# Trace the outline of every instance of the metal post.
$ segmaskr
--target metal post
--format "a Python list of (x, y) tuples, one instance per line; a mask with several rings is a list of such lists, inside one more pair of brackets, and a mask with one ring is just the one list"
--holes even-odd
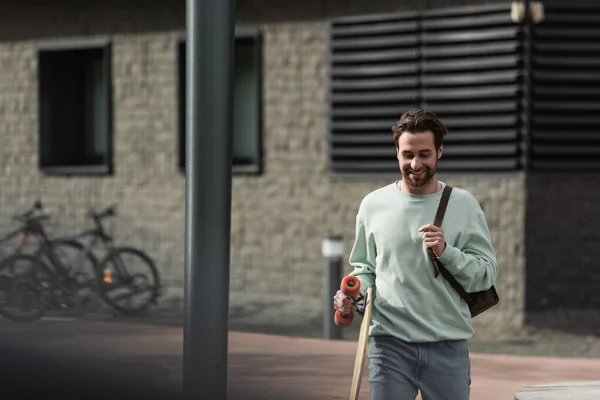
[(323, 334), (325, 339), (342, 339), (342, 333), (341, 328), (336, 325), (334, 321), (335, 310), (333, 308), (333, 297), (340, 288), (341, 276), (342, 258), (344, 253), (342, 236), (336, 235), (329, 235), (324, 240), (322, 244), (322, 254), (325, 260), (323, 299), (324, 312), (323, 321)]
[(187, 12), (187, 58), (186, 141), (186, 214), (185, 237), (185, 318), (183, 352), (183, 392), (186, 399), (227, 399), (227, 387), (228, 328), (231, 197), (232, 132), (234, 37), (234, 0), (186, 0)]

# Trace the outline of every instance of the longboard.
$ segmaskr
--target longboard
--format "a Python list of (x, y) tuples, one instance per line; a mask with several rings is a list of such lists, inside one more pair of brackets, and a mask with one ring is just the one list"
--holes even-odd
[[(363, 373), (368, 344), (369, 330), (371, 316), (372, 294), (372, 288), (368, 288), (364, 297), (360, 296), (360, 282), (357, 277), (350, 276), (346, 276), (342, 281), (340, 290), (347, 296), (352, 299), (357, 308), (357, 312), (363, 315), (360, 327), (352, 381), (349, 400), (358, 400)], [(345, 315), (336, 310), (335, 319), (335, 323), (339, 326), (344, 328), (350, 326), (354, 318), (354, 314), (352, 313)], [(363, 300), (362, 306), (357, 304)]]

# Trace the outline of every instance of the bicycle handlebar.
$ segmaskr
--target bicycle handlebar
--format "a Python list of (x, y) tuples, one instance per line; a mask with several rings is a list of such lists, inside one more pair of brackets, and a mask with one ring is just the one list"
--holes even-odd
[(43, 214), (35, 216), (34, 215), (35, 212), (44, 208), (40, 200), (36, 200), (32, 208), (21, 214), (13, 216), (13, 220), (25, 222), (34, 220), (39, 221), (46, 220), (50, 218), (49, 214)]
[(99, 221), (105, 218), (114, 216), (116, 215), (114, 207), (112, 205), (107, 208), (99, 213), (97, 213), (93, 210), (88, 211), (88, 217), (92, 218), (97, 221)]

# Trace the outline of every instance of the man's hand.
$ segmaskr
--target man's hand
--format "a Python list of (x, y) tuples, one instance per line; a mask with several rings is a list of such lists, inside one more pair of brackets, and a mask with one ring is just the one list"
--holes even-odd
[(356, 307), (353, 305), (352, 300), (343, 294), (339, 289), (334, 297), (334, 301), (333, 305), (335, 310), (342, 312), (342, 314), (347, 315), (351, 312), (356, 311)]
[(437, 257), (441, 256), (446, 247), (446, 243), (443, 231), (441, 228), (436, 226), (432, 224), (428, 224), (419, 228), (418, 232), (422, 233), (422, 238), (427, 248), (431, 248), (436, 256)]

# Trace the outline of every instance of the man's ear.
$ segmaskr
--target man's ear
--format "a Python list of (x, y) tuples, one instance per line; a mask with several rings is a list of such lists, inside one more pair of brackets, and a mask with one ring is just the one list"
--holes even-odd
[(437, 152), (437, 159), (440, 159), (442, 155), (443, 151), (443, 145), (441, 145)]

